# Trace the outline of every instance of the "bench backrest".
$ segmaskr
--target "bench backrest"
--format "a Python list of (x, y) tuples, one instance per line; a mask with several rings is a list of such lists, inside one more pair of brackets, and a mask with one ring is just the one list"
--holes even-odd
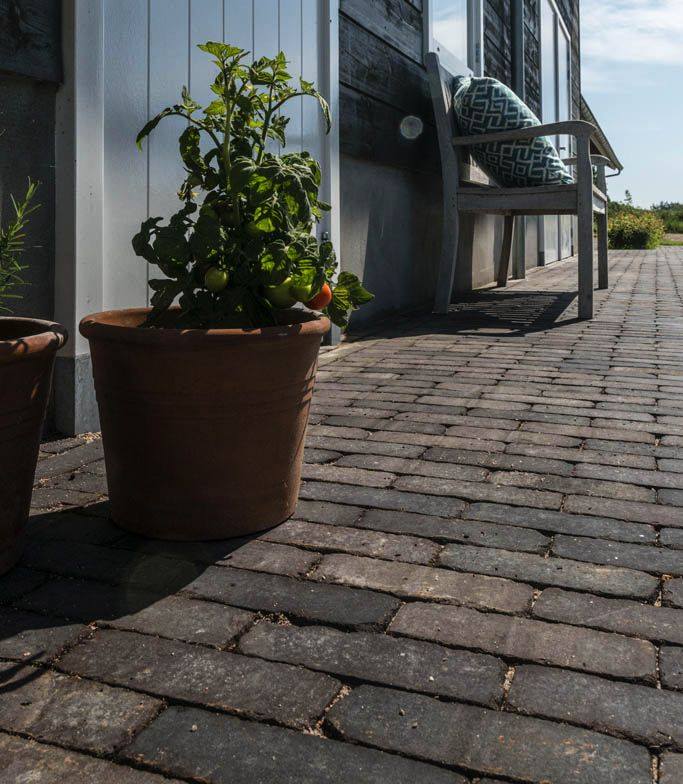
[(454, 83), (457, 76), (470, 75), (469, 71), (454, 75), (448, 72), (442, 67), (437, 52), (428, 52), (425, 57), (425, 63), (428, 75), (433, 108), (442, 165), (442, 174), (444, 186), (456, 190), (459, 184), (461, 165), (458, 154), (452, 145), (452, 139), (458, 132), (454, 116), (453, 103)]

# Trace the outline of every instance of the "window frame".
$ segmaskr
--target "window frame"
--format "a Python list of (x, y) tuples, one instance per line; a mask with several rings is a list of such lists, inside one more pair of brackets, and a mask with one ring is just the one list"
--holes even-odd
[(478, 76), (483, 76), (484, 70), (484, 47), (483, 0), (467, 0), (467, 46), (466, 61), (457, 53), (453, 52), (443, 43), (434, 37), (433, 12), (433, 6), (434, 0), (423, 0), (424, 28), (424, 40), (425, 52), (436, 52), (442, 64), (446, 70), (459, 74), (468, 72)]

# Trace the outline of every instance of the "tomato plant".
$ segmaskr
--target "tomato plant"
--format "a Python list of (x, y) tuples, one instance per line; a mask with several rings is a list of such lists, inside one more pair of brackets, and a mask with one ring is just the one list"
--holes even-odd
[(164, 224), (159, 216), (146, 219), (132, 242), (135, 252), (149, 263), (158, 267), (164, 277), (150, 280), (152, 310), (147, 324), (154, 325), (176, 300), (180, 307), (179, 323), (190, 326), (209, 326), (218, 323), (244, 327), (264, 326), (277, 323), (277, 311), (310, 298), (310, 294), (332, 284), (333, 296), (323, 310), (336, 325), (346, 326), (350, 312), (372, 298), (355, 275), (343, 272), (333, 284), (338, 265), (331, 242), (317, 240), (312, 229), (330, 207), (319, 199), (321, 169), (308, 152), (282, 153), (275, 151), (286, 146), (287, 118), (282, 110), (289, 100), (302, 96), (317, 99), (329, 131), (331, 122), (328, 105), (311, 83), (301, 79), (297, 87), (292, 86), (284, 53), (245, 64), (249, 52), (224, 43), (208, 42), (198, 47), (211, 56), (218, 72), (211, 86), (214, 99), (202, 108), (183, 87), (180, 103), (167, 108), (147, 123), (137, 136), (138, 147), (166, 116), (181, 116), (187, 124), (179, 138), (179, 151), (186, 174), (178, 194), (183, 206)]

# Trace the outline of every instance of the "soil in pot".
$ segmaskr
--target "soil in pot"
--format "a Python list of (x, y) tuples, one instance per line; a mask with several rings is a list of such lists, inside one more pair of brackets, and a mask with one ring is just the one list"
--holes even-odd
[(185, 329), (141, 327), (149, 312), (147, 308), (96, 314), (83, 319), (80, 330), (90, 341), (113, 520), (121, 527), (150, 537), (180, 540), (199, 540), (228, 538), (263, 530), (281, 523), (293, 513), (297, 501), (305, 435), (321, 339), (330, 327), (328, 319), (302, 311), (287, 311), (288, 324), (256, 329)]
[(0, 318), (0, 574), (9, 570), (21, 556), (26, 521), (28, 516), (42, 428), (50, 392), (55, 353), (66, 343), (67, 334), (63, 327), (52, 322), (18, 318)]

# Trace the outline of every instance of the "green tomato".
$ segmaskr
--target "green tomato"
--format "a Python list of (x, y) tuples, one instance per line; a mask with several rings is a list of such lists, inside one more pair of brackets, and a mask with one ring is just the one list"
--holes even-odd
[(291, 295), (296, 298), (297, 302), (306, 302), (311, 299), (312, 293), (312, 286), (309, 284), (304, 284), (302, 285), (293, 285), (290, 287)]
[(280, 284), (276, 286), (270, 286), (266, 287), (265, 295), (268, 300), (275, 308), (282, 309), (288, 308), (294, 305), (298, 301), (293, 295), (291, 290), (292, 286), (292, 279), (288, 277)]
[(228, 283), (229, 277), (228, 272), (215, 267), (211, 267), (206, 271), (204, 278), (204, 284), (209, 291), (213, 293), (218, 293), (225, 289)]

